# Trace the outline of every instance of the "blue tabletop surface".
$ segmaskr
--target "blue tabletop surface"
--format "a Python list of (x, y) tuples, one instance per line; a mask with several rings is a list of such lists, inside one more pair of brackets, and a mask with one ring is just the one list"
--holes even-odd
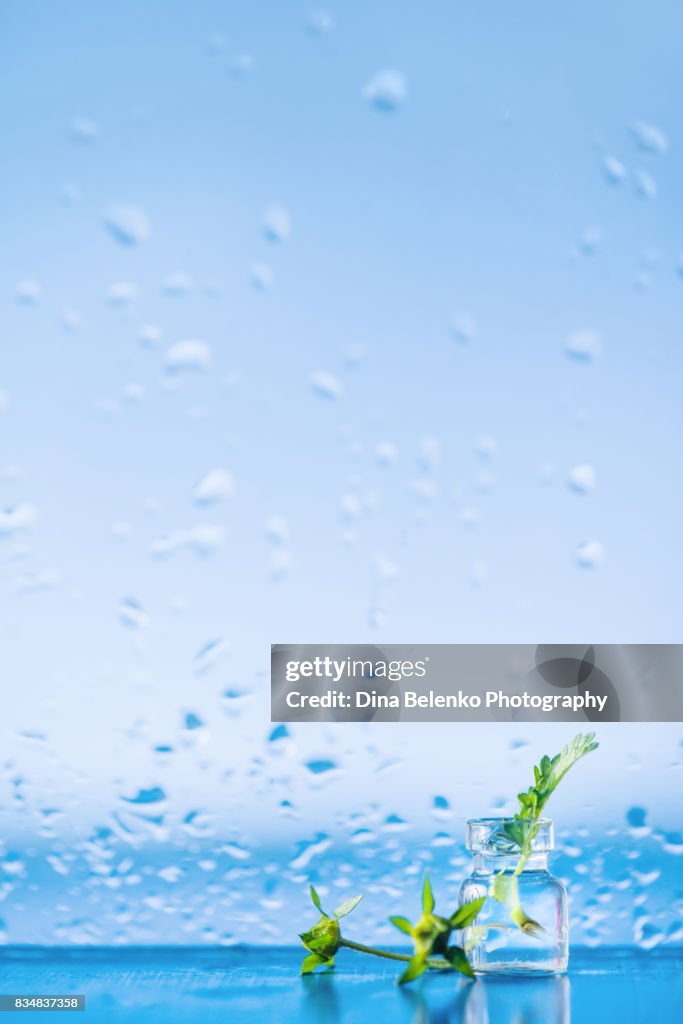
[[(432, 974), (402, 989), (395, 984), (398, 971), (393, 964), (342, 951), (334, 972), (301, 978), (298, 974), (301, 950), (278, 947), (186, 948), (56, 949), (6, 947), (0, 951), (0, 994), (86, 994), (86, 1018), (94, 1022), (181, 1022), (197, 1020), (227, 1024), (270, 1022), (323, 1022), (327, 1024), (378, 1024), (385, 1021), (413, 1024), (605, 1024), (609, 1022), (675, 1024), (683, 1020), (683, 947), (647, 951), (626, 948), (574, 949), (568, 976), (537, 978), (486, 978), (472, 983), (453, 975)], [(17, 1019), (20, 1013), (11, 1011), (1, 1019)], [(33, 1011), (29, 1020), (45, 1016), (45, 1011)]]

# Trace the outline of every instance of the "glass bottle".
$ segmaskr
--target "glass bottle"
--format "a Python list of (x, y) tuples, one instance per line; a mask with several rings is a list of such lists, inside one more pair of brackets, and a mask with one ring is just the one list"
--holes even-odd
[(548, 871), (547, 860), (554, 843), (553, 824), (551, 820), (521, 821), (509, 818), (483, 818), (470, 820), (467, 826), (467, 846), (474, 858), (473, 872), (463, 883), (460, 893), (461, 903), (486, 896), (485, 903), (475, 921), (463, 932), (463, 943), (476, 972), (556, 974), (566, 970), (568, 961), (567, 893), (563, 883)]

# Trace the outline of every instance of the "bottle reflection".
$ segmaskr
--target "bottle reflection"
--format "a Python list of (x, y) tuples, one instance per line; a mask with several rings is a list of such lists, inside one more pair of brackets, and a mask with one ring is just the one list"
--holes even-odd
[[(398, 988), (396, 994), (403, 1008), (390, 1019), (407, 1024), (571, 1024), (570, 982), (567, 976), (526, 977), (522, 976), (488, 976), (471, 983), (455, 981), (455, 992), (452, 978), (427, 978), (419, 986)], [(303, 995), (301, 1019), (319, 1024), (336, 1024), (345, 1019), (350, 1004), (358, 1014), (353, 1019), (367, 1019), (366, 993), (355, 991), (341, 1001), (332, 972), (302, 979)], [(449, 986), (434, 983), (448, 980)]]
[(470, 988), (461, 1024), (570, 1024), (571, 1018), (570, 993), (570, 982), (567, 976), (530, 977), (510, 976), (493, 977), (478, 978)]

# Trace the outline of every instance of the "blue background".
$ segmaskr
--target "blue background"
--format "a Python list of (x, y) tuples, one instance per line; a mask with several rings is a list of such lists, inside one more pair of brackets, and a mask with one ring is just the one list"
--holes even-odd
[[(2, 5), (4, 171), (0, 391), (0, 651), (3, 687), (0, 798), (0, 913), (9, 942), (288, 942), (306, 921), (308, 880), (333, 892), (367, 891), (359, 916), (365, 935), (387, 940), (387, 912), (413, 913), (421, 871), (430, 864), (443, 901), (454, 898), (467, 863), (461, 846), (465, 817), (509, 809), (535, 758), (569, 739), (563, 727), (296, 727), (270, 741), (267, 670), (270, 642), (674, 642), (680, 639), (680, 445), (681, 159), (678, 141), (682, 9), (674, 3), (343, 3), (322, 18), (296, 3), (10, 3)], [(557, 796), (558, 872), (571, 883), (574, 937), (589, 942), (681, 943), (681, 726), (602, 727), (601, 748)], [(150, 223), (149, 238), (123, 245), (104, 221), (121, 202), (141, 209)], [(169, 349), (188, 338), (210, 345), (210, 366), (187, 372), (169, 370)], [(372, 103), (373, 79), (385, 69), (401, 75), (406, 93), (389, 112)], [(196, 486), (216, 468), (231, 474), (235, 493), (198, 504)], [(601, 353), (585, 361), (567, 354), (568, 338), (588, 329), (601, 337)], [(288, 238), (270, 241), (262, 221), (275, 203), (292, 219)], [(583, 495), (568, 484), (574, 466), (594, 467), (595, 488)], [(318, 372), (332, 374), (336, 398), (319, 394)], [(110, 288), (133, 284), (127, 304), (111, 303)], [(599, 565), (581, 565), (584, 544), (598, 544)], [(665, 133), (649, 150), (640, 122)], [(324, 755), (334, 767), (317, 775), (306, 765)], [(463, 320), (476, 326), (464, 343), (452, 325)]]

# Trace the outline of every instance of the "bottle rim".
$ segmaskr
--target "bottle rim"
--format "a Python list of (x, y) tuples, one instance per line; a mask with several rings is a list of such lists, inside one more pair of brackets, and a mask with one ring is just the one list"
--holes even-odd
[(542, 818), (532, 822), (508, 817), (485, 817), (467, 820), (467, 849), (473, 853), (480, 853), (492, 856), (513, 856), (520, 853), (520, 845), (506, 830), (506, 825), (514, 825), (524, 831), (533, 832), (529, 848), (531, 854), (550, 852), (554, 847), (554, 827), (552, 819)]

